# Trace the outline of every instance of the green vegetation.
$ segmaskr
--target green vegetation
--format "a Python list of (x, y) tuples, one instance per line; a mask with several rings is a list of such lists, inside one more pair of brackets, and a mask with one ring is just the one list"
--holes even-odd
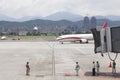
[(56, 36), (8, 36), (11, 38), (18, 39), (18, 38), (22, 39), (26, 39), (35, 38), (47, 38), (45, 39), (49, 38), (47, 39), (52, 38), (56, 38)]

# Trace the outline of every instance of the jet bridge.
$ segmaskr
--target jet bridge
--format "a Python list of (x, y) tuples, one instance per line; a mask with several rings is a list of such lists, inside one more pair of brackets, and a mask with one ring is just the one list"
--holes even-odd
[(112, 59), (110, 60), (115, 60), (117, 56), (120, 52), (120, 26), (116, 26), (118, 27), (108, 27), (104, 29), (99, 29), (95, 28), (91, 30), (93, 34), (94, 40), (94, 46), (95, 44), (94, 52), (97, 53), (103, 53), (101, 54), (105, 53), (109, 53), (108, 54), (110, 58), (110, 54), (112, 53), (116, 53), (116, 55), (114, 59), (109, 58)]

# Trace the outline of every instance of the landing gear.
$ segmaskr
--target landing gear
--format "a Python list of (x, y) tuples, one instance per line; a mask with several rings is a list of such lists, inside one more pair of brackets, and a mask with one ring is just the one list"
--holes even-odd
[(85, 42), (88, 43), (88, 40)]
[(82, 40), (80, 40), (80, 43), (82, 43)]
[(62, 44), (63, 44), (63, 42), (59, 42)]

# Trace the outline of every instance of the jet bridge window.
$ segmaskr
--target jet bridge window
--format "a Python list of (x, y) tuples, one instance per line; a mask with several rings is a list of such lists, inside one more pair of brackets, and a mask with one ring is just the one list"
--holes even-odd
[(120, 26), (118, 27), (112, 27), (111, 30), (111, 42), (112, 48), (112, 52), (120, 53)]

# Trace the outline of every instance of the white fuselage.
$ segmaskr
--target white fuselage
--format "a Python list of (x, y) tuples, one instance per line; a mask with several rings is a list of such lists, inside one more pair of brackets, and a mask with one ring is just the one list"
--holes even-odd
[(2, 40), (6, 40), (8, 38), (6, 36), (2, 36), (0, 39)]
[(84, 40), (88, 41), (89, 40), (93, 40), (93, 35), (91, 34), (69, 34), (67, 35), (63, 35), (56, 38), (56, 40), (63, 42), (68, 41), (80, 41)]

